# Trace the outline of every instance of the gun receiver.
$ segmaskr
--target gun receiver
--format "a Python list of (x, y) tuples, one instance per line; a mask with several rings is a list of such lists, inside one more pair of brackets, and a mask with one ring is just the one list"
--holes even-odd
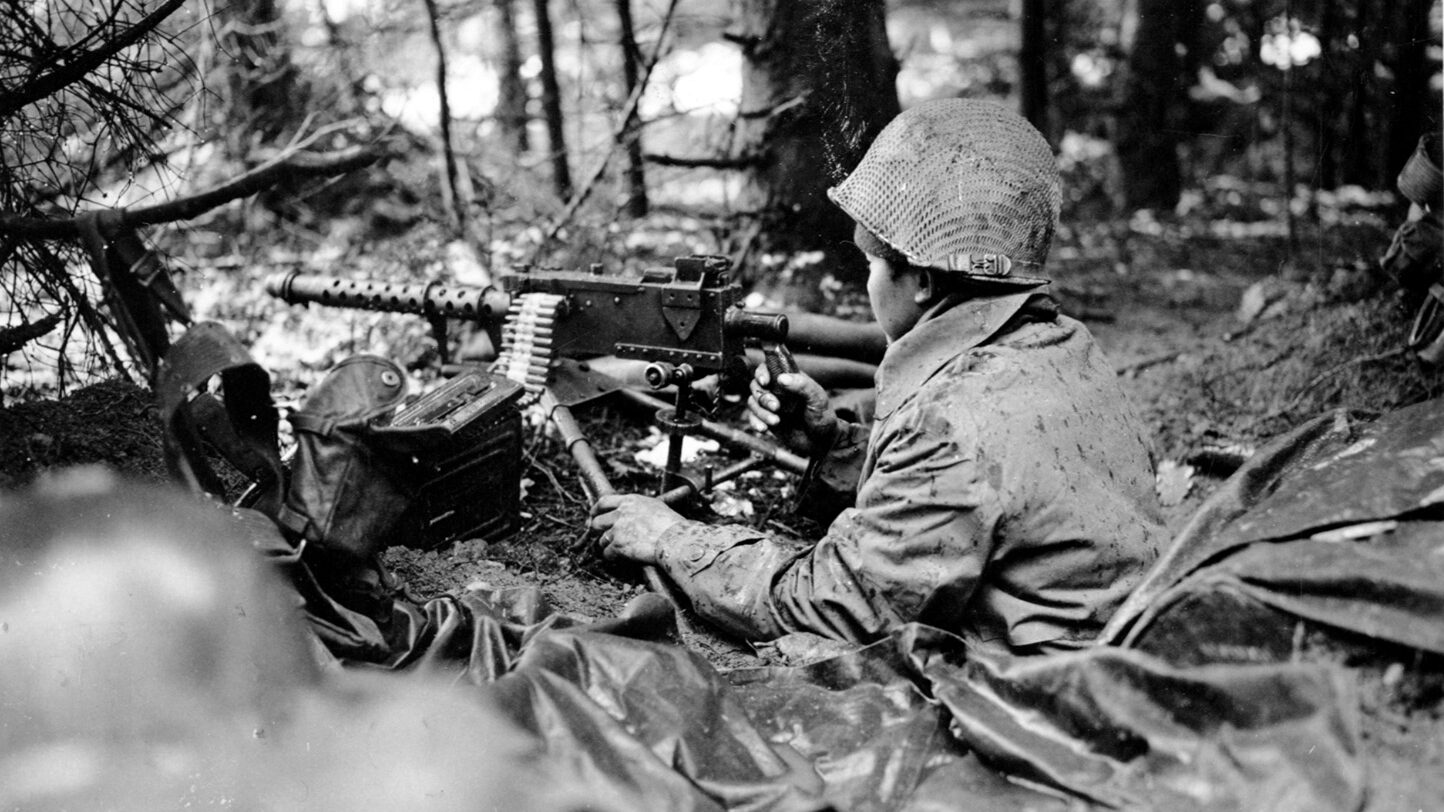
[(500, 279), (504, 290), (516, 295), (542, 293), (565, 297), (558, 316), (553, 343), (554, 352), (567, 356), (610, 354), (626, 358), (679, 365), (688, 364), (700, 372), (732, 373), (741, 361), (746, 339), (784, 341), (788, 325), (785, 315), (747, 312), (739, 308), (740, 288), (729, 280), (730, 263), (723, 257), (694, 256), (676, 258), (673, 268), (649, 268), (637, 276), (605, 276), (597, 264), (589, 271), (535, 270), (524, 265)]

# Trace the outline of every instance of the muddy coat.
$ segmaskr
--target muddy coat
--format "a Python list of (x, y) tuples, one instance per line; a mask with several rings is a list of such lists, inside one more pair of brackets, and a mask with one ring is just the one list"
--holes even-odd
[(821, 541), (803, 548), (771, 539), (753, 528), (680, 522), (661, 537), (659, 565), (682, 587), (700, 614), (747, 639), (770, 639), (792, 631), (808, 631), (839, 639), (868, 642), (898, 624), (918, 621), (1025, 652), (1075, 648), (1092, 639), (1154, 559), (1164, 538), (1156, 501), (1151, 460), (1144, 432), (1086, 327), (1069, 318), (1019, 319), (1027, 293), (940, 307), (889, 348), (877, 374), (877, 419), (871, 430), (845, 423), (833, 448), (810, 468), (803, 488), (814, 498), (855, 490), (855, 503), (837, 515)]

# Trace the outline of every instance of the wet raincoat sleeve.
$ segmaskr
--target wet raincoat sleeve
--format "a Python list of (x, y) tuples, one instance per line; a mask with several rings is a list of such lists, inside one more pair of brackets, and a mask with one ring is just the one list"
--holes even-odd
[(778, 542), (753, 529), (738, 526), (712, 527), (696, 522), (681, 522), (663, 535), (661, 566), (685, 590), (698, 613), (735, 634), (752, 639), (769, 639), (794, 631), (809, 631), (838, 639), (870, 642), (892, 627), (914, 620), (926, 621), (937, 612), (950, 617), (969, 601), (991, 552), (994, 529), (1001, 514), (998, 496), (984, 474), (986, 467), (977, 457), (974, 427), (955, 424), (936, 410), (918, 410), (891, 421), (886, 436), (875, 438), (871, 471), (858, 493), (857, 506), (842, 512), (816, 546), (799, 548)]

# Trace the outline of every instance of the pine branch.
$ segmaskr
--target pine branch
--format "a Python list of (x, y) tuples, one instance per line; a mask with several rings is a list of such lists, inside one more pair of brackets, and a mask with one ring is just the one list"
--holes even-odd
[(163, 5), (102, 46), (84, 53), (46, 73), (36, 77), (15, 90), (0, 94), (0, 119), (8, 118), (22, 108), (54, 93), (82, 79), (118, 53), (134, 44), (155, 28), (167, 17), (182, 6), (185, 0), (167, 0)]

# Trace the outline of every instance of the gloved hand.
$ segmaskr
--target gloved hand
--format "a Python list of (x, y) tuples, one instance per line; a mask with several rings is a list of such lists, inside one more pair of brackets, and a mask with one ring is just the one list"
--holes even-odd
[(831, 445), (839, 428), (839, 421), (830, 404), (826, 391), (812, 378), (801, 372), (781, 374), (774, 386), (794, 395), (805, 404), (792, 416), (785, 418), (779, 414), (781, 402), (771, 389), (774, 384), (765, 365), (758, 365), (750, 386), (750, 394), (747, 404), (750, 413), (749, 421), (756, 431), (768, 430), (793, 452), (806, 455), (825, 450)]
[(660, 538), (669, 528), (685, 519), (659, 499), (635, 494), (611, 494), (600, 497), (593, 507), (589, 524), (591, 529), (602, 533), (599, 543), (603, 557), (610, 559), (623, 558), (645, 565), (657, 564)]

